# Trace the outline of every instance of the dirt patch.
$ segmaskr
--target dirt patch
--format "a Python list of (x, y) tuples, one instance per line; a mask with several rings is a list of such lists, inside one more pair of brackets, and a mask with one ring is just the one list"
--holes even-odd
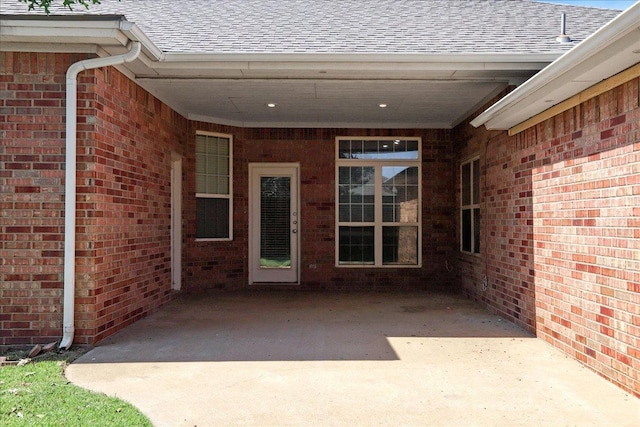
[[(67, 350), (55, 348), (54, 350), (41, 353), (30, 359), (32, 362), (43, 361), (64, 361), (68, 363), (72, 362), (87, 352), (90, 348), (83, 346), (73, 345)], [(29, 359), (28, 356), (33, 347), (20, 347), (16, 348), (8, 348), (0, 351), (0, 359), (4, 365), (15, 364), (21, 360)]]

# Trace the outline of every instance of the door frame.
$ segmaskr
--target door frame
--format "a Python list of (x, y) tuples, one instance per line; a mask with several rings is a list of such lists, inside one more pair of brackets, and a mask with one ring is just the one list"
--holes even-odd
[(178, 292), (181, 288), (182, 276), (182, 156), (176, 153), (172, 153), (171, 156), (170, 198), (171, 212), (170, 226), (171, 252), (171, 289)]
[[(300, 162), (291, 162), (289, 163), (249, 163), (248, 167), (249, 171), (249, 179), (248, 184), (249, 190), (248, 205), (249, 203), (248, 216), (248, 270), (249, 274), (248, 281), (249, 285), (256, 284), (269, 284), (267, 283), (290, 285), (298, 285), (300, 281), (300, 248), (301, 244), (300, 197)], [(254, 218), (258, 204), (254, 202), (255, 198), (259, 196), (254, 185), (254, 179), (259, 169), (273, 169), (276, 171), (284, 168), (294, 169), (295, 173), (293, 178), (296, 184), (295, 191), (291, 194), (295, 198), (292, 202), (292, 208), (297, 214), (297, 227), (295, 251), (292, 254), (292, 265), (295, 269), (295, 281), (287, 282), (255, 282), (254, 263), (259, 257), (259, 236), (257, 236), (259, 229), (259, 225), (255, 223)]]

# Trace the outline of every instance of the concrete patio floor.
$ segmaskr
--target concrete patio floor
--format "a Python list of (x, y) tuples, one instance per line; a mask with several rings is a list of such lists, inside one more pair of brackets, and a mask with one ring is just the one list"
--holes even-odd
[(80, 386), (119, 397), (133, 403), (158, 426), (470, 426), (640, 426), (640, 402), (544, 342), (537, 339), (512, 324), (486, 312), (461, 297), (440, 294), (264, 292), (258, 291), (242, 293), (213, 293), (181, 297), (154, 314), (106, 340), (66, 369), (67, 379)]

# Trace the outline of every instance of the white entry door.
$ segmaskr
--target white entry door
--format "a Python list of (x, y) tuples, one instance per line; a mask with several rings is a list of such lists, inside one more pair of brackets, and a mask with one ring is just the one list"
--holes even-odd
[(298, 201), (299, 165), (291, 163), (255, 163), (249, 165), (250, 190), (249, 199), (249, 216), (250, 220), (249, 243), (250, 283), (299, 283), (299, 255), (298, 251), (300, 222)]

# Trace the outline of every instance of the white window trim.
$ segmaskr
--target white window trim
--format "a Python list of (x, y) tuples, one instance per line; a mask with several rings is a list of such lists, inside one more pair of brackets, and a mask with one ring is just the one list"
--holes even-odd
[(200, 131), (196, 131), (196, 135), (202, 135), (216, 137), (227, 138), (229, 141), (229, 194), (201, 193), (195, 193), (196, 198), (208, 198), (229, 199), (229, 237), (221, 238), (202, 238), (196, 237), (194, 241), (199, 242), (233, 241), (233, 135), (214, 132)]
[[(334, 190), (335, 204), (335, 243), (334, 247), (335, 259), (335, 268), (358, 268), (393, 269), (422, 268), (422, 137), (404, 137), (400, 136), (384, 137), (338, 136), (335, 140), (335, 186)], [(417, 250), (417, 263), (412, 265), (394, 264), (382, 264), (382, 232), (375, 233), (374, 248), (374, 264), (347, 264), (339, 262), (339, 226), (372, 226), (381, 230), (383, 225), (390, 226), (407, 226), (416, 227), (415, 224), (382, 221), (382, 166), (395, 166), (403, 166), (418, 167), (418, 195), (418, 212), (417, 231), (418, 235)], [(375, 166), (375, 176), (374, 180), (375, 192), (374, 203), (375, 207), (374, 222), (339, 222), (339, 179), (339, 167), (350, 166), (371, 166)], [(418, 142), (418, 159), (389, 160), (385, 159), (339, 159), (339, 144), (341, 140), (384, 140), (393, 141), (398, 139), (405, 140), (414, 140)]]
[[(461, 162), (459, 171), (460, 181), (460, 211), (459, 216), (460, 234), (459, 247), (461, 253), (479, 257), (480, 253), (473, 252), (473, 248), (475, 247), (475, 227), (473, 217), (473, 213), (475, 209), (480, 209), (480, 195), (479, 195), (477, 204), (471, 203), (467, 205), (463, 205), (463, 197), (462, 193), (463, 181), (462, 170), (465, 165), (470, 164), (470, 201), (473, 202), (473, 183), (474, 179), (473, 168), (473, 162), (480, 161), (480, 156), (476, 155)], [(463, 210), (471, 210), (471, 245), (472, 251), (467, 251), (463, 250)], [(480, 179), (481, 174), (478, 178)]]

